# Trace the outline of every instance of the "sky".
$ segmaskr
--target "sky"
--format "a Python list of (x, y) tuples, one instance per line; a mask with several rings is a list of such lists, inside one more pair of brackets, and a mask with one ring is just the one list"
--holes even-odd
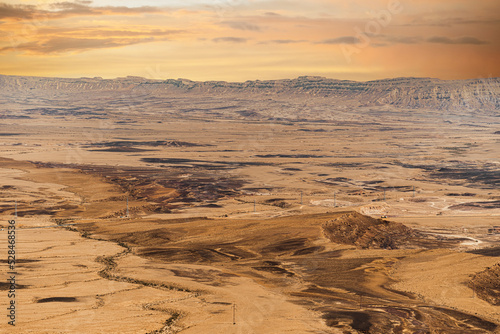
[(95, 77), (112, 78), (128, 76), (138, 76), (153, 79), (183, 78), (202, 81), (212, 80), (235, 81), (281, 79), (309, 75), (338, 79), (363, 81), (399, 77), (430, 77), (444, 79), (460, 79), (500, 77), (500, 0), (289, 0), (98, 0), (62, 1), (0, 0), (0, 74), (58, 77)]

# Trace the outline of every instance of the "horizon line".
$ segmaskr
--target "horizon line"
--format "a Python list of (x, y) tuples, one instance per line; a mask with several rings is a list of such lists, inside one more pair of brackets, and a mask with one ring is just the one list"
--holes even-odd
[(29, 77), (34, 78), (57, 79), (83, 79), (106, 80), (135, 79), (148, 80), (150, 81), (163, 82), (170, 80), (180, 81), (184, 80), (192, 82), (215, 82), (236, 83), (240, 83), (262, 81), (275, 81), (296, 80), (302, 78), (316, 78), (339, 81), (362, 82), (366, 83), (371, 82), (404, 79), (409, 79), (447, 81), (460, 81), (483, 80), (499, 79), (500, 77), (481, 77), (462, 79), (442, 79), (434, 77), (416, 77), (412, 76), (404, 77), (406, 76), (398, 77), (387, 77), (382, 79), (368, 80), (362, 80), (340, 79), (316, 75), (302, 75), (294, 78), (272, 79), (252, 79), (241, 81), (215, 80), (194, 80), (186, 78), (171, 78), (159, 79), (130, 75), (111, 78), (106, 78), (98, 76), (91, 77), (89, 76), (74, 77), (50, 76), (22, 75), (0, 74), (0, 76), (9, 77)]

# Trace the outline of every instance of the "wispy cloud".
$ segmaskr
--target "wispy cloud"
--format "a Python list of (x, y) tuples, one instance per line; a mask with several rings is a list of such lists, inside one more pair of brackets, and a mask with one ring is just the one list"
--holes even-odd
[(424, 39), (424, 38), (417, 36), (396, 36), (392, 35), (386, 36), (388, 35), (382, 35), (384, 36), (380, 36), (380, 39), (391, 44), (414, 44), (421, 43)]
[(36, 11), (36, 6), (28, 5), (12, 5), (4, 3), (0, 3), (0, 19), (31, 19)]
[(225, 22), (221, 22), (221, 25), (229, 26), (231, 28), (239, 30), (254, 31), (260, 31), (261, 27), (257, 25), (248, 22), (242, 21), (223, 21)]
[(278, 40), (273, 40), (263, 41), (258, 44), (292, 44), (305, 42), (304, 40), (300, 40), (282, 39), (276, 39)]
[(500, 19), (496, 18), (474, 18), (452, 17), (438, 17), (440, 18), (434, 17), (419, 16), (414, 18), (410, 21), (406, 23), (399, 25), (404, 26), (412, 26), (445, 27), (449, 27), (469, 25), (494, 25), (500, 23)]
[[(475, 37), (466, 37), (452, 38), (441, 36), (435, 36), (427, 38), (416, 36), (381, 35), (373, 36), (367, 34), (367, 37), (373, 42), (372, 46), (389, 46), (397, 44), (419, 44), (424, 43), (447, 44), (479, 45), (488, 44), (488, 42), (479, 39)], [(339, 37), (316, 42), (318, 44), (357, 44), (362, 42), (357, 37), (351, 36), (342, 36), (344, 37)]]
[(217, 37), (219, 38), (214, 38), (211, 40), (217, 43), (221, 42), (232, 43), (244, 43), (248, 41), (248, 39), (247, 38), (233, 37)]
[(111, 15), (134, 15), (138, 14), (163, 12), (164, 10), (158, 7), (147, 6), (137, 7), (113, 6), (95, 7), (90, 5), (91, 2), (87, 1), (82, 1), (80, 2), (62, 2), (51, 4), (49, 9), (44, 9), (40, 6), (26, 5), (19, 4), (17, 5), (13, 5), (5, 3), (0, 3), (0, 19), (21, 20), (29, 20), (42, 17), (47, 18), (62, 18), (74, 16), (88, 16)]
[(488, 44), (488, 42), (479, 39), (474, 37), (468, 37), (452, 38), (440, 36), (435, 36), (427, 39), (426, 41), (430, 43), (445, 44), (466, 44), (477, 45)]
[(70, 52), (80, 52), (93, 49), (113, 48), (120, 47), (142, 43), (158, 41), (158, 39), (152, 38), (107, 38), (103, 39), (91, 38), (78, 38), (58, 37), (47, 40), (23, 43), (19, 45), (5, 47), (0, 49), (0, 53), (11, 51), (23, 51), (34, 54), (50, 54)]
[(357, 38), (353, 36), (343, 36), (341, 37), (333, 38), (324, 40), (320, 42), (317, 43), (319, 44), (356, 44), (360, 43), (360, 40)]
[(92, 27), (70, 28), (57, 28), (50, 27), (38, 29), (39, 34), (43, 36), (73, 37), (134, 37), (141, 36), (146, 37), (167, 36), (171, 36), (188, 32), (186, 30), (164, 29), (145, 29), (137, 30), (115, 29), (107, 29), (104, 27), (96, 28)]

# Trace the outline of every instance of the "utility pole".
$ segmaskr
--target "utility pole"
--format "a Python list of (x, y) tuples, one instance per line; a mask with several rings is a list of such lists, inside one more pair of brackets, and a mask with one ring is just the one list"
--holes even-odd
[(126, 216), (128, 219), (129, 215), (129, 200), (127, 195), (127, 203)]
[(300, 195), (301, 195), (300, 199), (301, 197), (301, 201), (300, 202), (302, 206), (303, 204), (303, 193), (302, 190)]
[(233, 314), (233, 325), (234, 325), (236, 324), (235, 313), (236, 306), (233, 302), (233, 308), (232, 306)]

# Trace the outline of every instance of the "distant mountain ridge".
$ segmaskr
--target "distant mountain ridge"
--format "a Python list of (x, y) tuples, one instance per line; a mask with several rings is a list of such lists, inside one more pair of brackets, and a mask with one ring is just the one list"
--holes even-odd
[(46, 93), (57, 94), (70, 94), (97, 91), (122, 94), (126, 92), (156, 96), (162, 96), (174, 94), (190, 94), (218, 96), (261, 95), (278, 95), (282, 97), (313, 97), (327, 99), (339, 106), (392, 106), (405, 109), (455, 110), (459, 111), (477, 110), (500, 111), (500, 78), (457, 80), (444, 80), (429, 78), (396, 78), (362, 82), (330, 79), (316, 76), (302, 76), (295, 79), (267, 80), (260, 80), (241, 82), (209, 81), (201, 82), (181, 79), (156, 80), (137, 77), (128, 77), (112, 79), (92, 78), (58, 78), (0, 75), (0, 94), (42, 95)]

